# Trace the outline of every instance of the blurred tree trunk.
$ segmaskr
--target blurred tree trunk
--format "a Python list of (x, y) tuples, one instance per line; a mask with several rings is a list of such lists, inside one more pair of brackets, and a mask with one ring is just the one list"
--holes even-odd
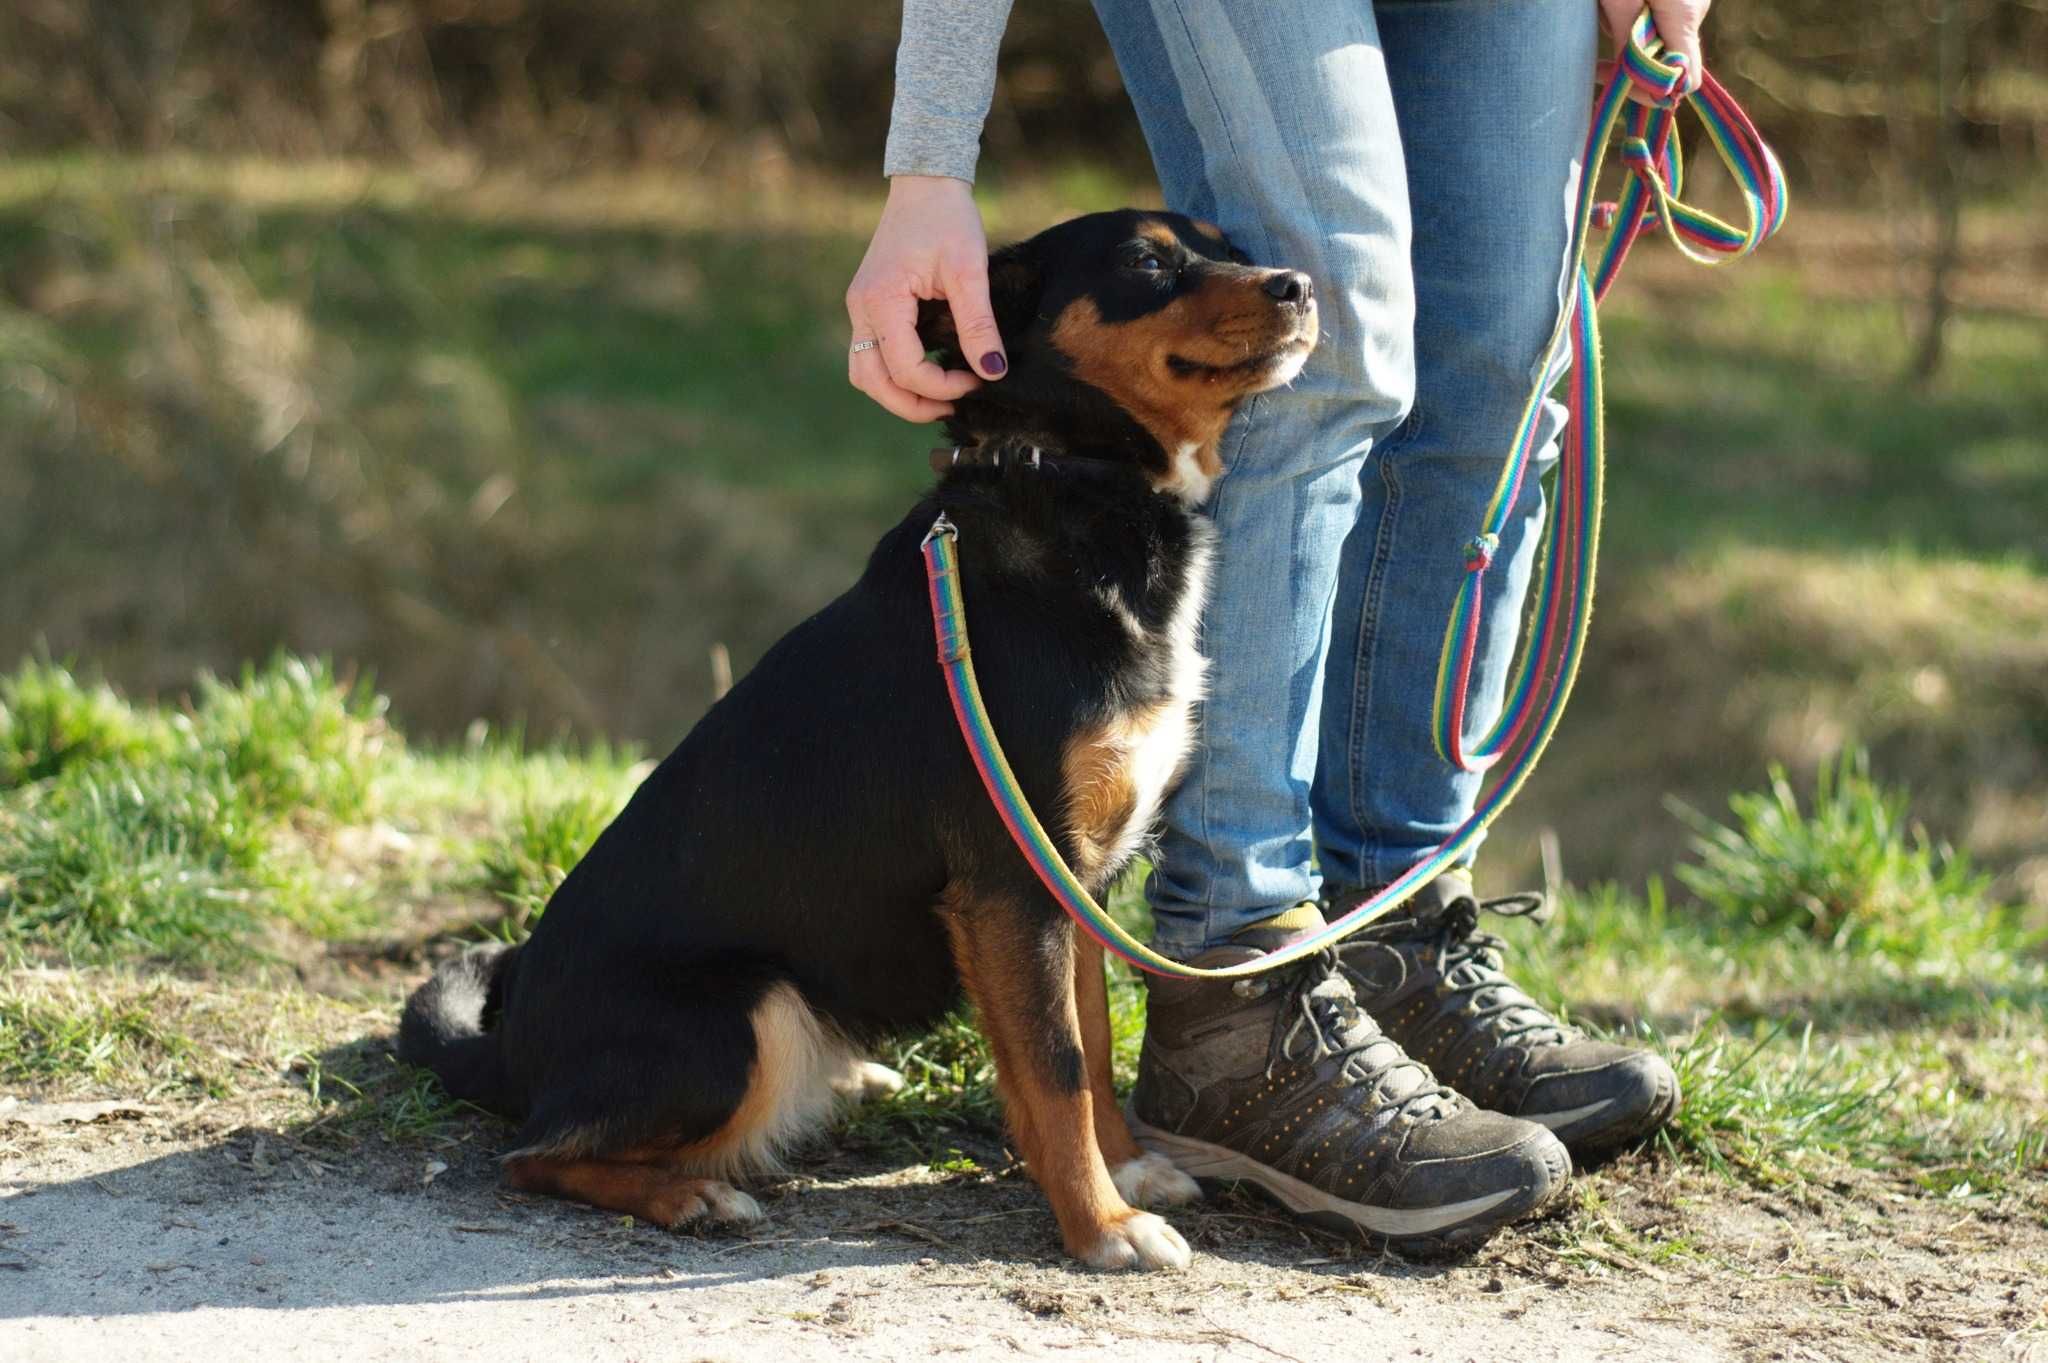
[(108, 104), (116, 111), (115, 126), (143, 150), (154, 154), (175, 145), (178, 117), (175, 77), (192, 31), (192, 7), (188, 0), (171, 0), (155, 6), (140, 7), (97, 0), (87, 11), (95, 46), (91, 74)]
[(1909, 373), (1915, 384), (1926, 385), (1936, 376), (1944, 359), (1946, 334), (1953, 306), (1950, 290), (1951, 279), (1960, 261), (1964, 142), (1965, 133), (1962, 89), (1966, 72), (1967, 42), (1965, 0), (1940, 0), (1936, 20), (1936, 117), (1930, 137), (1927, 184), (1934, 220), (1934, 238), (1929, 255), (1927, 282), (1919, 335)]

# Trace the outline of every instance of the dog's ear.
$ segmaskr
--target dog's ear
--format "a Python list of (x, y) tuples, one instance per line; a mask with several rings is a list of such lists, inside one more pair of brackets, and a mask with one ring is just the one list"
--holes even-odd
[[(991, 307), (1006, 349), (1014, 348), (1036, 319), (1042, 284), (1042, 269), (1029, 241), (1004, 247), (989, 256), (988, 275)], [(959, 351), (957, 330), (949, 304), (942, 300), (924, 300), (919, 303), (917, 329), (921, 342), (943, 368), (970, 368), (965, 357)]]

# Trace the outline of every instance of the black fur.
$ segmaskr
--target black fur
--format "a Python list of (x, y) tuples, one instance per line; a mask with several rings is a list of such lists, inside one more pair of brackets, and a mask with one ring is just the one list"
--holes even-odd
[(499, 1040), (492, 1033), (501, 1009), (507, 973), (519, 948), (487, 943), (443, 965), (430, 980), (410, 997), (401, 1017), (398, 1050), (408, 1062), (433, 1069), (450, 1095), (491, 1108), (503, 1109), (509, 1100), (499, 1059)]

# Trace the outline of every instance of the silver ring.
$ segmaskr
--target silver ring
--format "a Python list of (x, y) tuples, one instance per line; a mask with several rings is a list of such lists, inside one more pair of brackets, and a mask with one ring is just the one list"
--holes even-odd
[(855, 340), (850, 347), (850, 353), (855, 354), (878, 348), (880, 342), (876, 339)]

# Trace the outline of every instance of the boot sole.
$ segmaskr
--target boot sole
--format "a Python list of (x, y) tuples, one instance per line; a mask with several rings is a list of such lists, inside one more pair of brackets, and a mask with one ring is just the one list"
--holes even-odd
[(1530, 1182), (1472, 1199), (1426, 1208), (1391, 1208), (1344, 1200), (1231, 1149), (1148, 1126), (1134, 1116), (1126, 1116), (1138, 1144), (1163, 1156), (1184, 1172), (1204, 1183), (1251, 1183), (1305, 1222), (1415, 1258), (1454, 1256), (1478, 1246), (1508, 1224), (1546, 1205), (1563, 1191), (1571, 1170), (1570, 1156), (1563, 1144), (1551, 1141)]

